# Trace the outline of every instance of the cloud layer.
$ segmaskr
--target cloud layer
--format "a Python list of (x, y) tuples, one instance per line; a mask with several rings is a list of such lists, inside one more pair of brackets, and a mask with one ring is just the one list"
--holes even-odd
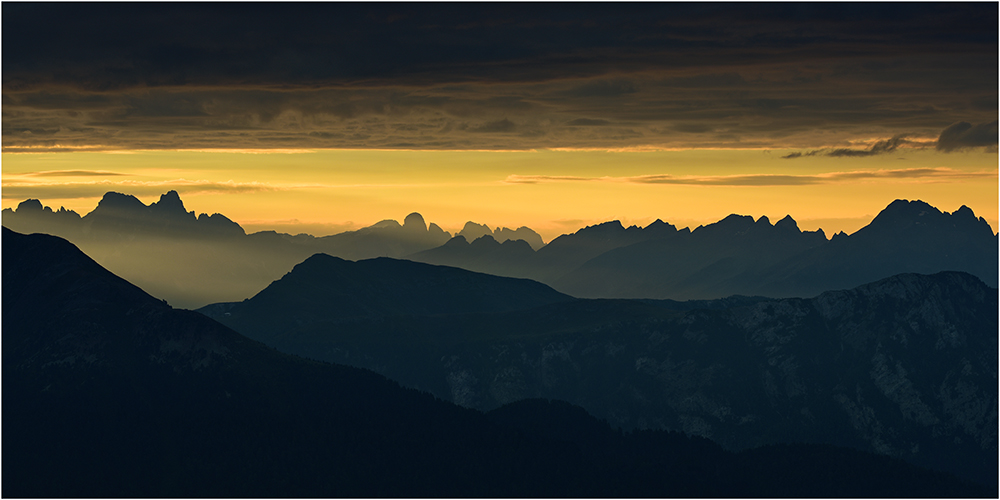
[[(540, 4), (306, 4), (6, 4), (3, 19), (3, 151), (227, 148), (234, 149), (313, 148), (480, 149), (685, 147), (800, 148), (835, 156), (866, 156), (890, 151), (906, 142), (886, 143), (883, 150), (858, 150), (850, 145), (869, 137), (893, 137), (888, 141), (933, 140), (947, 127), (968, 123), (997, 123), (997, 4), (724, 4)], [(944, 134), (941, 151), (982, 146), (989, 132), (971, 127)]]
[(554, 182), (618, 182), (644, 184), (665, 184), (715, 186), (789, 186), (827, 184), (876, 180), (910, 180), (926, 182), (980, 178), (997, 178), (997, 171), (979, 172), (967, 172), (943, 168), (928, 168), (838, 172), (807, 175), (779, 175), (773, 174), (714, 176), (677, 176), (665, 174), (624, 177), (596, 177), (509, 175), (504, 182), (514, 184), (532, 184)]

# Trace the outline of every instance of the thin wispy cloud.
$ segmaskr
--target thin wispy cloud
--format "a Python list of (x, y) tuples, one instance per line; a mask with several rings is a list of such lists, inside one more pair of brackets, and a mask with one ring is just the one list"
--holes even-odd
[(19, 175), (30, 177), (99, 177), (118, 176), (129, 175), (115, 172), (98, 170), (58, 170), (56, 171), (48, 171), (32, 172)]
[(158, 181), (120, 180), (108, 180), (54, 183), (32, 182), (4, 182), (2, 195), (3, 199), (50, 198), (67, 199), (99, 197), (109, 191), (122, 191), (139, 196), (154, 196), (170, 190), (176, 190), (185, 194), (214, 193), (245, 193), (283, 190), (307, 187), (312, 185), (278, 185), (256, 182), (220, 182), (199, 180), (175, 179)]
[(901, 146), (910, 145), (915, 145), (922, 146), (923, 143), (907, 139), (905, 135), (898, 135), (888, 139), (876, 141), (868, 147), (864, 149), (848, 148), (838, 148), (814, 150), (803, 152), (794, 152), (780, 157), (783, 159), (792, 159), (804, 157), (818, 156), (839, 157), (868, 157), (892, 153), (898, 150)]
[(603, 182), (716, 186), (791, 186), (825, 184), (871, 180), (891, 180), (942, 181), (981, 178), (996, 178), (998, 174), (996, 170), (989, 172), (968, 172), (943, 168), (924, 168), (866, 171), (837, 172), (807, 175), (762, 174), (722, 176), (677, 176), (664, 174), (622, 177), (605, 176), (597, 177), (510, 175), (503, 182), (512, 184), (531, 184), (557, 182)]

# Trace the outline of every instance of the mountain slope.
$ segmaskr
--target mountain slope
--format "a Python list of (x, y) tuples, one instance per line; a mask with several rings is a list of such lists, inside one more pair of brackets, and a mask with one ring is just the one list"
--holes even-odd
[[(815, 447), (787, 450), (764, 450), (764, 458), (732, 456), (710, 442), (667, 433), (620, 434), (581, 411), (558, 405), (521, 405), (487, 417), (399, 386), (367, 371), (307, 361), (275, 352), (191, 311), (176, 311), (103, 269), (66, 241), (46, 235), (21, 235), (3, 228), (3, 496), (197, 497), (486, 496), (737, 496), (785, 491), (818, 496), (846, 492), (863, 497), (888, 491), (898, 495), (985, 496), (987, 491), (946, 476), (856, 452)], [(830, 470), (834, 464), (839, 481), (800, 481), (802, 469)], [(781, 464), (800, 464), (792, 478)], [(763, 469), (751, 477), (742, 472), (752, 465)], [(679, 465), (677, 473), (665, 473), (661, 465)]]
[[(220, 320), (285, 352), (372, 369), (391, 378), (467, 407), (487, 410), (525, 398), (550, 398), (570, 401), (622, 428), (678, 429), (712, 439), (733, 450), (785, 442), (807, 442), (852, 447), (902, 458), (995, 485), (996, 428), (997, 292), (969, 274), (949, 272), (932, 275), (900, 275), (854, 289), (825, 293), (813, 299), (736, 298), (687, 304), (667, 301), (581, 300), (554, 303), (520, 311), (365, 317), (310, 322), (301, 315), (283, 325), (267, 326), (269, 311), (277, 309), (264, 295), (242, 311), (239, 324), (223, 316)], [(270, 328), (281, 329), (281, 336), (268, 333)]]
[(571, 300), (569, 296), (557, 292), (545, 285), (530, 280), (500, 277), (467, 271), (462, 269), (384, 258), (353, 262), (323, 254), (316, 254), (297, 265), (287, 274), (250, 299), (237, 303), (212, 304), (198, 310), (259, 340), (272, 340), (299, 325), (353, 321), (363, 318), (385, 318), (393, 316), (435, 315), (463, 313), (511, 311)]
[(517, 446), (550, 459), (565, 460), (512, 433), (491, 425), (476, 413), (459, 409), (362, 370), (310, 362), (274, 352), (197, 313), (172, 309), (98, 266), (66, 241), (45, 235), (22, 235), (3, 229), (3, 398), (5, 430), (3, 452), (4, 496), (330, 496), (487, 495), (549, 492), (541, 477), (556, 479), (553, 487), (574, 491), (572, 475), (555, 474), (529, 455), (515, 459)]

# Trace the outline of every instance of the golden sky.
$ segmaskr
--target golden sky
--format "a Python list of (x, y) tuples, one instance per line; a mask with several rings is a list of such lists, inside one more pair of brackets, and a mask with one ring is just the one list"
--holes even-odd
[(224, 214), (251, 231), (270, 229), (324, 235), (371, 225), (383, 219), (401, 220), (414, 210), (454, 234), (468, 221), (506, 227), (530, 226), (548, 240), (584, 226), (614, 219), (643, 226), (658, 218), (684, 228), (714, 222), (731, 213), (769, 217), (773, 222), (789, 214), (806, 230), (823, 229), (828, 234), (857, 231), (895, 198), (920, 199), (950, 213), (965, 204), (997, 230), (997, 153), (977, 151), (944, 153), (931, 149), (897, 149), (894, 154), (844, 158), (818, 155), (784, 159), (792, 150), (697, 150), (669, 151), (615, 151), (543, 150), (499, 152), (469, 151), (302, 150), (298, 151), (154, 151), (3, 154), (3, 208), (12, 208), (30, 196), (55, 209), (62, 206), (86, 215), (107, 190), (133, 194), (148, 205), (169, 189), (178, 190), (189, 211)]
[(2, 203), (9, 208), (29, 197), (87, 214), (107, 190), (134, 195), (147, 204), (171, 188), (178, 191), (190, 211), (225, 214), (251, 231), (266, 229), (324, 235), (403, 217), (414, 210), (453, 233), (469, 220), (494, 226), (530, 226), (548, 239), (611, 218), (642, 226), (656, 219), (692, 228), (734, 213), (777, 219), (791, 214), (803, 229), (854, 232), (895, 199), (921, 199), (949, 213), (966, 204), (998, 229), (998, 7), (997, 3), (553, 4), (57, 4), (5, 3), (3, 8)]

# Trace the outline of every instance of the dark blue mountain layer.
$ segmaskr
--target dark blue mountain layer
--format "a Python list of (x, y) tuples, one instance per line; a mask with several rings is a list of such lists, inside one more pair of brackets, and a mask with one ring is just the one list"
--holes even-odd
[(755, 221), (750, 216), (731, 215), (720, 221), (688, 231), (658, 221), (645, 228), (623, 226), (617, 221), (587, 227), (573, 234), (561, 236), (532, 254), (497, 248), (489, 250), (454, 243), (410, 255), (409, 259), (502, 275), (536, 279), (572, 296), (592, 298), (712, 299), (734, 295), (762, 295), (774, 297), (809, 297), (831, 289), (848, 288), (902, 273), (968, 272), (993, 287), (998, 285), (998, 239), (989, 224), (964, 206), (949, 215), (921, 201), (894, 200), (868, 225), (851, 235), (841, 233), (828, 240), (823, 231), (802, 231), (789, 215), (772, 224), (766, 216)]
[(275, 352), (191, 311), (175, 310), (100, 267), (65, 240), (45, 235), (22, 235), (3, 228), (3, 496), (8, 497), (528, 497), (807, 496), (988, 496), (989, 490), (900, 462), (850, 450), (818, 446), (766, 448), (751, 456), (729, 454), (709, 441), (666, 432), (620, 433), (571, 405), (544, 401), (526, 402), (483, 415), (401, 387), (371, 372), (304, 360)]
[[(563, 399), (626, 429), (670, 429), (707, 437), (730, 449), (746, 449), (769, 444), (803, 442), (850, 447), (909, 460), (917, 464), (951, 472), (987, 484), (996, 484), (997, 435), (996, 431), (997, 291), (968, 273), (946, 272), (930, 275), (902, 274), (848, 290), (827, 292), (812, 299), (772, 299), (744, 297), (689, 303), (645, 300), (558, 300), (515, 311), (510, 307), (438, 308), (421, 313), (398, 298), (397, 289), (411, 286), (395, 281), (399, 274), (380, 273), (367, 280), (360, 265), (350, 278), (311, 279), (319, 270), (296, 269), (273, 290), (236, 305), (228, 317), (224, 306), (199, 310), (245, 334), (285, 352), (372, 369), (409, 386), (468, 407), (487, 410), (525, 398)], [(344, 306), (355, 283), (369, 283), (364, 301), (375, 306)], [(421, 283), (440, 283), (457, 269), (429, 266), (423, 271), (441, 274), (442, 278), (422, 278)], [(762, 223), (730, 220), (752, 238), (751, 230)], [(426, 286), (428, 296), (439, 296), (433, 286)], [(766, 224), (761, 233), (777, 230)]]
[(272, 340), (301, 325), (324, 324), (371, 318), (379, 319), (395, 316), (418, 316), (513, 311), (573, 300), (543, 284), (531, 280), (501, 277), (467, 271), (463, 269), (385, 258), (372, 259), (353, 262), (323, 254), (316, 254), (297, 265), (287, 274), (250, 299), (240, 302), (209, 305), (199, 310), (213, 317), (224, 318), (227, 323), (242, 330), (257, 332), (264, 339)]

